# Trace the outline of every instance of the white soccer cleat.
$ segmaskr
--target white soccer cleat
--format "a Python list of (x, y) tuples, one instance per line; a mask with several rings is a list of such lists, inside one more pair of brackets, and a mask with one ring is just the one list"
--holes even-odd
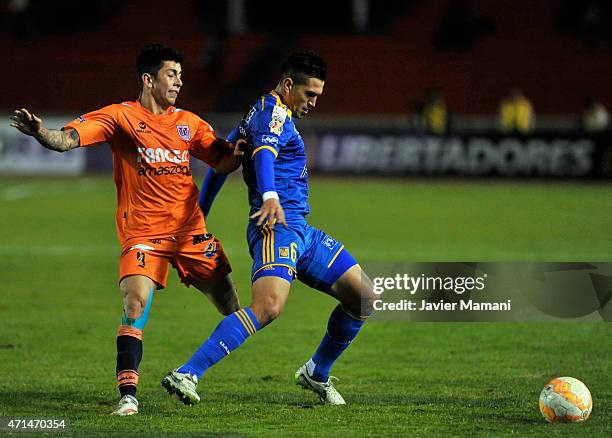
[(324, 404), (333, 405), (344, 405), (347, 403), (335, 388), (332, 382), (332, 379), (338, 380), (332, 376), (325, 382), (319, 382), (312, 379), (308, 372), (307, 365), (305, 364), (296, 371), (294, 378), (295, 382), (304, 389), (310, 390), (316, 393)]
[(167, 374), (163, 379), (161, 383), (164, 388), (171, 394), (176, 394), (183, 403), (187, 405), (192, 405), (200, 402), (200, 397), (197, 392), (198, 379), (197, 376), (186, 373), (181, 373), (175, 370)]
[(138, 400), (134, 396), (130, 395), (124, 395), (119, 401), (117, 407), (110, 415), (122, 416), (126, 416), (133, 415), (138, 413)]

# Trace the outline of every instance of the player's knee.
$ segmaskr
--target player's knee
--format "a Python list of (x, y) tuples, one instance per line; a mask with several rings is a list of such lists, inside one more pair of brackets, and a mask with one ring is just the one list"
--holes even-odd
[(261, 327), (265, 326), (273, 321), (279, 316), (282, 311), (284, 307), (284, 303), (280, 300), (273, 296), (270, 296), (265, 299), (257, 302), (253, 302), (250, 308), (254, 314)]
[(142, 316), (143, 313), (146, 306), (146, 302), (139, 296), (135, 294), (129, 294), (124, 297), (124, 311), (127, 318), (136, 319)]
[(205, 294), (213, 303), (222, 315), (227, 316), (241, 309), (239, 300), (235, 286), (229, 275), (222, 280), (212, 284), (203, 282), (193, 283), (193, 285)]
[(371, 316), (374, 310), (374, 302), (377, 297), (374, 292), (373, 283), (361, 268), (357, 266), (350, 274), (343, 278), (335, 285), (337, 294), (344, 308), (353, 315), (361, 319), (366, 319)]
[(146, 310), (148, 302), (152, 297), (153, 289), (147, 290), (145, 293), (144, 286), (140, 282), (131, 278), (127, 278), (120, 283), (120, 287), (123, 299), (123, 309), (125, 318), (136, 319), (142, 317)]

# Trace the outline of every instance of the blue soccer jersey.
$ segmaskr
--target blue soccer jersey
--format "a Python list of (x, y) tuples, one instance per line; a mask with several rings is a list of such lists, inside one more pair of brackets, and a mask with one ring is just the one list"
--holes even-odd
[[(253, 259), (252, 282), (263, 276), (275, 276), (283, 278), (290, 282), (297, 277), (303, 282), (319, 290), (327, 291), (344, 272), (357, 263), (340, 242), (318, 229), (307, 224), (305, 218), (309, 212), (308, 197), (308, 177), (304, 141), (295, 126), (291, 111), (283, 103), (275, 91), (263, 96), (255, 105), (251, 106), (238, 126), (228, 135), (228, 140), (234, 144), (239, 138), (248, 141), (250, 153), (243, 158), (243, 176), (248, 188), (251, 214), (257, 212), (263, 204), (262, 196), (267, 190), (276, 192), (285, 213), (287, 226), (256, 226), (256, 219), (248, 222), (247, 239), (250, 253)], [(207, 190), (203, 190), (205, 199), (201, 204), (205, 210), (209, 209), (212, 198), (208, 197), (209, 185), (213, 194), (218, 188), (212, 189), (215, 184), (207, 177)]]
[(257, 185), (254, 158), (257, 154), (266, 151), (273, 153), (275, 159), (273, 165), (275, 190), (278, 194), (280, 202), (285, 212), (287, 221), (302, 221), (309, 212), (308, 197), (308, 174), (306, 164), (306, 155), (304, 143), (301, 136), (295, 126), (291, 112), (281, 101), (278, 95), (274, 91), (263, 96), (255, 105), (251, 106), (239, 125), (228, 137), (229, 142), (235, 143), (239, 138), (245, 139), (252, 149), (252, 153), (244, 157), (243, 164), (243, 176), (248, 188), (251, 214), (259, 210), (262, 204), (262, 194)]

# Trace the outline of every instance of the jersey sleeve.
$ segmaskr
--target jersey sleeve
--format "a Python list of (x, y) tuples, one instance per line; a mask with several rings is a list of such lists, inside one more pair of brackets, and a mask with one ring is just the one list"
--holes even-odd
[(288, 116), (289, 116), (286, 108), (282, 106), (268, 104), (260, 111), (253, 125), (251, 133), (251, 141), (253, 145), (253, 157), (258, 153), (264, 150), (267, 150), (273, 153), (276, 159), (283, 143), (284, 134), (284, 126)]
[(228, 135), (226, 138), (228, 141), (234, 144), (240, 139), (240, 131), (239, 126), (236, 126)]
[(190, 143), (189, 152), (191, 155), (201, 160), (210, 166), (215, 167), (223, 154), (231, 150), (227, 141), (221, 138), (217, 138), (213, 129), (208, 123), (198, 118), (197, 119), (197, 128), (195, 134)]
[(78, 132), (80, 140), (80, 146), (86, 146), (95, 145), (100, 143), (112, 141), (114, 135), (117, 127), (118, 119), (118, 111), (115, 105), (110, 105), (100, 109), (90, 112), (79, 117), (63, 127), (62, 130), (69, 129), (74, 129)]

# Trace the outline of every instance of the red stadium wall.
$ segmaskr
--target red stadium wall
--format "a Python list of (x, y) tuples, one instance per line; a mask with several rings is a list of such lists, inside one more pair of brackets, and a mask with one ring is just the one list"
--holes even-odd
[[(540, 114), (574, 114), (580, 112), (583, 96), (590, 94), (598, 96), (608, 107), (612, 107), (612, 58), (609, 44), (594, 50), (587, 50), (573, 38), (561, 36), (555, 29), (555, 14), (557, 3), (543, 0), (474, 0), (467, 2), (474, 11), (493, 20), (496, 31), (484, 37), (467, 53), (439, 53), (432, 45), (433, 32), (450, 0), (420, 1), (404, 15), (394, 19), (390, 35), (304, 35), (299, 40), (298, 46), (319, 51), (329, 63), (330, 72), (325, 94), (317, 111), (324, 113), (378, 113), (387, 114), (410, 113), (429, 87), (441, 88), (451, 110), (457, 114), (494, 114), (499, 101), (514, 85), (523, 88)], [(9, 80), (0, 81), (3, 109), (10, 110), (17, 106), (27, 106), (37, 111), (81, 112), (103, 104), (136, 97), (134, 70), (134, 58), (139, 48), (147, 42), (158, 41), (180, 48), (187, 56), (184, 68), (185, 85), (180, 104), (200, 112), (210, 111), (229, 88), (236, 86), (235, 81), (264, 44), (267, 36), (250, 34), (230, 37), (224, 42), (225, 58), (220, 75), (214, 79), (197, 61), (208, 40), (200, 31), (191, 7), (173, 7), (171, 13), (161, 13), (166, 7), (162, 1), (127, 1), (102, 25), (94, 30), (73, 35), (42, 35), (24, 46), (16, 46), (8, 34), (1, 34), (0, 51), (9, 66)]]

